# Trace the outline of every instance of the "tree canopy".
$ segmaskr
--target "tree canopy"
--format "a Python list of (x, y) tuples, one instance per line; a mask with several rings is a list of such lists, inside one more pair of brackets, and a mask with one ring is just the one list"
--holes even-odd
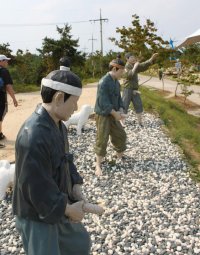
[(42, 48), (37, 50), (41, 55), (47, 68), (47, 72), (53, 70), (59, 66), (59, 59), (63, 56), (68, 56), (73, 64), (73, 66), (83, 63), (84, 59), (85, 59), (84, 54), (77, 50), (78, 46), (78, 39), (73, 39), (71, 33), (71, 28), (72, 27), (67, 24), (62, 28), (61, 28), (57, 26), (57, 31), (60, 36), (60, 39), (56, 40), (55, 39), (46, 37), (43, 39)]
[(118, 40), (114, 38), (110, 38), (111, 41), (115, 43), (118, 47), (122, 49), (126, 52), (132, 52), (137, 56), (141, 58), (146, 58), (150, 56), (153, 52), (158, 52), (168, 45), (169, 44), (168, 42), (163, 40), (160, 36), (157, 35), (157, 29), (155, 26), (154, 22), (153, 22), (149, 19), (147, 19), (145, 24), (141, 25), (140, 19), (138, 15), (134, 14), (133, 16), (132, 14), (132, 27), (125, 28), (127, 27), (123, 26), (122, 28), (117, 27), (116, 32), (120, 34), (120, 39)]

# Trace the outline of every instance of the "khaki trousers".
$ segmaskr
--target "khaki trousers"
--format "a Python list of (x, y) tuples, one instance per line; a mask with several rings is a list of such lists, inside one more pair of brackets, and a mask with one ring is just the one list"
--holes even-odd
[(100, 115), (96, 115), (96, 122), (97, 132), (96, 136), (95, 153), (99, 156), (103, 156), (103, 158), (106, 154), (106, 151), (109, 138), (113, 146), (115, 151), (119, 153), (125, 151), (126, 147), (126, 133), (120, 122), (120, 121), (115, 120), (111, 115), (105, 116)]

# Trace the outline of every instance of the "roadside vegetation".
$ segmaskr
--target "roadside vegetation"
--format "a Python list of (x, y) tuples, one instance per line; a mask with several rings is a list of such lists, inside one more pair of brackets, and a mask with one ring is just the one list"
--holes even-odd
[(187, 109), (193, 106), (189, 102), (185, 105), (184, 101), (177, 97), (169, 98), (165, 98), (166, 94), (161, 91), (151, 90), (147, 88), (143, 87), (141, 88), (142, 94), (142, 98), (144, 106), (145, 111), (151, 112), (159, 116), (162, 120), (166, 128), (166, 132), (168, 133), (172, 140), (172, 142), (178, 144), (181, 148), (185, 156), (191, 165), (191, 177), (200, 183), (200, 171), (197, 169), (200, 165), (200, 118), (194, 116), (187, 113)]
[[(40, 85), (32, 84), (14, 84), (14, 89), (16, 93), (22, 93), (31, 92), (40, 91)], [(99, 79), (93, 78), (89, 78), (87, 79), (83, 79), (82, 82), (83, 86), (84, 86), (88, 84), (96, 82)]]

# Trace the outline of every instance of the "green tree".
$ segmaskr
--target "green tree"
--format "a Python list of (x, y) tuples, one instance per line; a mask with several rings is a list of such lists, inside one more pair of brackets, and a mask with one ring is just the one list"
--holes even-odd
[(188, 46), (185, 48), (181, 57), (181, 61), (182, 60), (187, 64), (191, 64), (200, 65), (200, 44), (198, 43), (196, 44), (195, 44)]
[(10, 48), (9, 50), (10, 44), (8, 43), (4, 44), (6, 43), (4, 43), (0, 45), (0, 54), (3, 54), (7, 56), (8, 57), (12, 57), (12, 56), (11, 52), (12, 54), (12, 50)]
[(12, 69), (12, 76), (16, 83), (19, 84), (32, 84), (39, 85), (42, 77), (42, 61), (41, 56), (39, 56), (35, 54), (33, 54), (28, 51), (25, 52), (25, 54), (22, 50), (18, 50), (15, 57), (15, 64), (13, 68)]
[(85, 67), (84, 68), (85, 72), (85, 76), (88, 78), (92, 77), (94, 78), (98, 78), (107, 72), (108, 72), (108, 69), (109, 63), (112, 59), (116, 58), (117, 54), (116, 52), (110, 51), (104, 56), (103, 57), (100, 51), (97, 51), (92, 54), (89, 55), (85, 63)]
[(50, 38), (45, 37), (42, 44), (42, 48), (37, 50), (40, 54), (42, 57), (43, 61), (43, 65), (44, 65), (46, 69), (46, 73), (47, 73), (59, 67), (59, 60), (62, 56), (66, 55), (67, 56), (71, 59), (73, 69), (76, 69), (76, 67), (83, 65), (85, 60), (85, 55), (81, 53), (81, 52), (77, 50), (78, 46), (78, 39), (73, 39), (71, 33), (71, 28), (72, 27), (67, 24), (62, 28), (57, 27), (57, 31), (61, 38), (57, 40)]
[(168, 49), (165, 49), (166, 47), (169, 43), (156, 34), (157, 30), (154, 23), (149, 19), (147, 19), (145, 24), (141, 25), (139, 16), (135, 14), (133, 15), (132, 16), (132, 27), (127, 28), (124, 26), (121, 28), (116, 27), (116, 32), (120, 34), (120, 39), (118, 40), (114, 38), (109, 38), (111, 41), (115, 43), (118, 47), (122, 49), (126, 52), (132, 52), (141, 59), (145, 59), (149, 57), (153, 52), (157, 52), (159, 53), (164, 51), (168, 51)]

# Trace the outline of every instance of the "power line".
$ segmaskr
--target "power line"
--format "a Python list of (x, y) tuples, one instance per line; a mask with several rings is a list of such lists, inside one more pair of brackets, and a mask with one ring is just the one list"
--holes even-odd
[(102, 28), (102, 21), (108, 21), (108, 19), (106, 18), (102, 18), (101, 13), (101, 8), (100, 11), (100, 19), (89, 20), (94, 22), (99, 21), (100, 21), (100, 30), (101, 44), (101, 53), (103, 56), (103, 43)]
[(67, 22), (63, 22), (47, 23), (31, 23), (33, 24), (29, 23), (13, 24), (0, 24), (0, 27), (14, 27), (18, 26), (18, 27), (22, 26), (20, 27), (25, 26), (51, 26), (60, 25), (68, 23), (70, 24), (71, 23), (83, 23), (90, 22), (90, 20), (86, 20), (88, 21), (77, 21)]

